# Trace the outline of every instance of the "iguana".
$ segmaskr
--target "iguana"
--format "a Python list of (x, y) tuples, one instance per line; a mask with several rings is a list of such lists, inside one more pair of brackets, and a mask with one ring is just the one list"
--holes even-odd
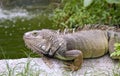
[[(120, 41), (120, 33), (118, 32), (109, 31), (97, 30), (88, 30), (80, 31), (72, 33), (62, 34), (64, 33), (59, 33), (58, 31), (46, 29), (41, 29), (43, 30), (36, 30), (30, 31), (25, 33), (23, 37), (24, 41), (28, 48), (29, 48), (35, 52), (36, 52), (45, 56), (53, 58), (56, 58), (67, 61), (73, 61), (73, 63), (68, 65), (67, 69), (68, 68), (74, 71), (78, 70), (81, 66), (83, 61), (83, 58), (94, 58), (102, 56), (108, 52), (108, 49), (110, 54), (113, 52), (114, 52), (114, 43), (118, 41)], [(114, 59), (120, 58), (118, 57), (111, 57)]]

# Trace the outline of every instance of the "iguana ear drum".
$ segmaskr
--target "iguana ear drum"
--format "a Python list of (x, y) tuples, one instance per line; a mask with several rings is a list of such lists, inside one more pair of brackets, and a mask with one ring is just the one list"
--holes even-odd
[(45, 50), (46, 48), (46, 46), (42, 46), (41, 49)]

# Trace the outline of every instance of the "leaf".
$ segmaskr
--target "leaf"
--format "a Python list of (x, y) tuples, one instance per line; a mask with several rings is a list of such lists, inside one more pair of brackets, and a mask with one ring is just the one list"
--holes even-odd
[(115, 46), (115, 50), (119, 50), (120, 52), (120, 43), (115, 43), (114, 46)]
[(93, 1), (94, 0), (84, 0), (84, 7), (87, 7), (91, 5)]
[(106, 0), (106, 2), (111, 4), (115, 3), (116, 4), (120, 4), (120, 0)]
[(116, 57), (120, 56), (120, 43), (115, 43), (114, 45), (115, 47), (115, 51), (109, 56), (113, 57), (111, 56), (116, 56)]

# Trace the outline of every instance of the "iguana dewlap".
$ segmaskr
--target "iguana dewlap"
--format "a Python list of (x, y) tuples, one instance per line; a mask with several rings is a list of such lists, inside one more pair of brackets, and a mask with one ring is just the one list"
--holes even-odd
[(60, 33), (56, 31), (47, 29), (42, 29), (44, 30), (36, 30), (28, 32), (25, 33), (23, 38), (25, 42), (26, 45), (35, 52), (39, 53), (37, 54), (42, 54), (49, 57), (57, 58), (63, 60), (73, 60), (73, 64), (69, 65), (69, 67), (68, 68), (72, 70), (78, 70), (80, 68), (83, 61), (83, 58), (93, 58), (102, 56), (108, 52), (108, 49), (110, 53), (114, 52), (114, 44), (115, 42), (120, 40), (120, 36), (119, 33), (111, 31), (92, 30), (84, 31), (80, 31), (73, 33), (68, 33), (66, 34)]

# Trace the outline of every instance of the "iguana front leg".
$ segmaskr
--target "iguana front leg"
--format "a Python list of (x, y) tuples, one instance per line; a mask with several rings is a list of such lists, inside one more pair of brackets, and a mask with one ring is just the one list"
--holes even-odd
[(57, 58), (61, 59), (62, 60), (67, 60), (65, 61), (73, 60), (72, 64), (67, 64), (69, 65), (65, 68), (71, 69), (69, 70), (75, 71), (79, 69), (79, 67), (80, 69), (83, 61), (83, 55), (81, 51), (79, 50), (70, 50), (65, 52), (64, 51), (64, 55), (60, 55), (58, 56), (57, 54)]

